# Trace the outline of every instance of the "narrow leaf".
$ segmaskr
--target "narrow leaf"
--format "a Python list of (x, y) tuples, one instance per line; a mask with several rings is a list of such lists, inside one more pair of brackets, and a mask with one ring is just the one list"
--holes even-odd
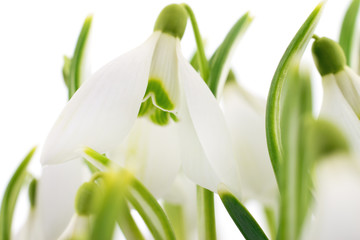
[(268, 149), (273, 168), (277, 179), (280, 191), (281, 191), (281, 186), (279, 183), (279, 173), (283, 156), (281, 142), (280, 119), (280, 98), (285, 79), (287, 75), (288, 69), (292, 62), (302, 55), (312, 36), (320, 16), (320, 13), (323, 7), (323, 3), (320, 3), (310, 15), (301, 27), (287, 48), (279, 64), (272, 80), (268, 96), (266, 114), (266, 129)]
[(222, 89), (229, 72), (230, 68), (231, 57), (240, 39), (252, 21), (252, 18), (249, 13), (246, 13), (238, 20), (229, 32), (210, 60), (210, 73), (208, 83), (210, 89), (213, 93), (216, 96)]
[(63, 78), (65, 83), (68, 89), (70, 86), (70, 72), (71, 62), (71, 58), (70, 58), (66, 56), (64, 56), (64, 63), (62, 72), (63, 74)]
[(268, 239), (267, 237), (259, 225), (253, 217), (249, 212), (231, 193), (223, 189), (218, 191), (220, 197), (223, 203), (229, 214), (240, 231), (246, 240), (264, 240)]
[[(142, 183), (133, 176), (134, 175), (125, 169), (120, 168), (120, 174), (122, 182), (126, 184), (126, 191), (123, 191), (122, 193), (138, 212), (143, 219), (145, 223), (148, 227), (155, 239), (162, 239), (166, 240), (175, 239), (175, 235), (168, 219), (164, 211), (161, 207), (157, 201), (148, 190), (144, 187)], [(84, 150), (84, 157), (88, 160), (92, 159), (96, 162), (108, 167), (111, 165), (111, 160), (102, 155), (94, 150), (90, 148), (86, 147)], [(118, 205), (123, 205), (119, 200)]]
[(289, 66), (287, 77), (285, 81), (282, 95), (281, 124), (281, 135), (283, 151), (283, 161), (282, 168), (280, 173), (282, 190), (280, 210), (280, 224), (278, 234), (278, 239), (298, 239), (308, 208), (310, 196), (310, 189), (309, 185), (310, 179), (309, 159), (305, 154), (307, 151), (306, 147), (307, 135), (307, 119), (312, 119), (312, 103), (310, 78), (307, 71), (299, 71), (298, 64)]
[(348, 66), (352, 66), (352, 54), (354, 53), (353, 48), (353, 44), (356, 27), (356, 22), (360, 6), (360, 0), (353, 0), (348, 8), (348, 9), (344, 17), (343, 21), (339, 38), (339, 42), (340, 46), (343, 48), (346, 58)]
[(155, 239), (162, 239), (166, 240), (175, 239), (175, 235), (168, 219), (165, 213), (159, 204), (156, 200), (151, 194), (142, 184), (142, 183), (135, 178), (132, 178), (131, 185), (127, 197), (130, 202), (133, 206), (138, 212), (141, 216)]
[(35, 146), (28, 154), (20, 164), (16, 170), (9, 183), (5, 191), (2, 202), (1, 206), (0, 215), (0, 240), (9, 240), (11, 237), (11, 232), (12, 220), (14, 211), (19, 193), (24, 183), (27, 173), (27, 167), (36, 149)]
[(69, 95), (69, 99), (71, 98), (74, 93), (75, 93), (82, 83), (83, 79), (82, 78), (84, 73), (83, 71), (84, 57), (89, 34), (92, 21), (92, 14), (85, 19), (85, 20), (79, 36), (77, 42), (73, 56), (71, 59), (70, 66), (69, 78), (68, 83)]
[(124, 199), (121, 199), (121, 203), (122, 205), (120, 213), (117, 218), (117, 222), (122, 232), (127, 240), (143, 240), (145, 239), (142, 234), (137, 225), (131, 214), (130, 209), (127, 203)]

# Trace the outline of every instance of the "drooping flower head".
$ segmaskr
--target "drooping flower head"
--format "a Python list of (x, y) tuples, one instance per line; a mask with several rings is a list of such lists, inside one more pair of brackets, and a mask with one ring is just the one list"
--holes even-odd
[(41, 161), (43, 165), (65, 162), (80, 156), (82, 147), (87, 146), (101, 153), (105, 153), (112, 159), (116, 159), (124, 166), (135, 173), (155, 195), (162, 195), (173, 181), (181, 166), (185, 173), (196, 183), (211, 190), (216, 191), (218, 183), (238, 182), (237, 166), (234, 164), (230, 148), (230, 140), (221, 111), (216, 100), (204, 82), (183, 56), (180, 49), (180, 40), (185, 30), (188, 15), (181, 5), (172, 4), (164, 8), (155, 24), (154, 32), (146, 42), (139, 47), (111, 61), (94, 74), (74, 95), (61, 114), (46, 140)]
[(346, 64), (346, 59), (343, 51), (337, 43), (330, 39), (324, 37), (315, 40), (312, 49), (314, 60), (318, 69), (318, 70), (322, 77), (323, 88), (324, 92), (322, 105), (320, 113), (320, 117), (328, 119), (337, 124), (345, 134), (350, 141), (352, 150), (355, 153), (360, 156), (359, 146), (360, 142), (360, 77), (349, 68)]

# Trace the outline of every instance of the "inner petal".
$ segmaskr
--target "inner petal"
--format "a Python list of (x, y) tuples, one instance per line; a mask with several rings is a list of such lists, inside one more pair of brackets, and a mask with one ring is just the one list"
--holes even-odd
[(147, 88), (139, 112), (138, 117), (147, 117), (152, 122), (158, 125), (163, 126), (167, 125), (173, 120), (174, 122), (178, 121), (177, 113), (179, 108), (179, 99), (180, 93), (178, 77), (176, 47), (177, 39), (167, 34), (161, 34), (156, 46), (152, 60), (149, 77)]

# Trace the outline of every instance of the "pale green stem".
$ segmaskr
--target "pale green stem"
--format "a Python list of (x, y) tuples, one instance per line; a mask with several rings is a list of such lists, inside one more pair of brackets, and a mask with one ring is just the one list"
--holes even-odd
[(185, 223), (184, 209), (182, 205), (180, 204), (176, 204), (170, 203), (165, 201), (164, 206), (165, 211), (167, 215), (169, 218), (170, 222), (174, 229), (175, 235), (177, 240), (183, 240), (187, 239), (187, 235)]
[(209, 74), (209, 66), (205, 53), (202, 39), (198, 26), (195, 16), (191, 8), (187, 4), (183, 4), (183, 6), (186, 10), (189, 16), (192, 26), (197, 46), (197, 57), (198, 57), (200, 73), (202, 77), (206, 83), (208, 82)]
[(197, 186), (197, 196), (198, 218), (198, 230), (199, 240), (216, 240), (216, 232), (215, 217), (214, 200), (214, 196), (212, 192), (206, 189), (199, 186)]

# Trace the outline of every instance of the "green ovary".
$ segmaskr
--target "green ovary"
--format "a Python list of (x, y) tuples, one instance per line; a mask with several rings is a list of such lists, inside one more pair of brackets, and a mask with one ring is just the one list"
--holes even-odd
[[(165, 126), (169, 123), (171, 118), (175, 122), (179, 120), (174, 113), (168, 112), (174, 110), (175, 106), (171, 100), (163, 85), (160, 80), (154, 79), (150, 79), (148, 84), (144, 98), (148, 99), (142, 103), (137, 117), (148, 117), (152, 122), (161, 126)], [(153, 103), (154, 100), (155, 106)]]

